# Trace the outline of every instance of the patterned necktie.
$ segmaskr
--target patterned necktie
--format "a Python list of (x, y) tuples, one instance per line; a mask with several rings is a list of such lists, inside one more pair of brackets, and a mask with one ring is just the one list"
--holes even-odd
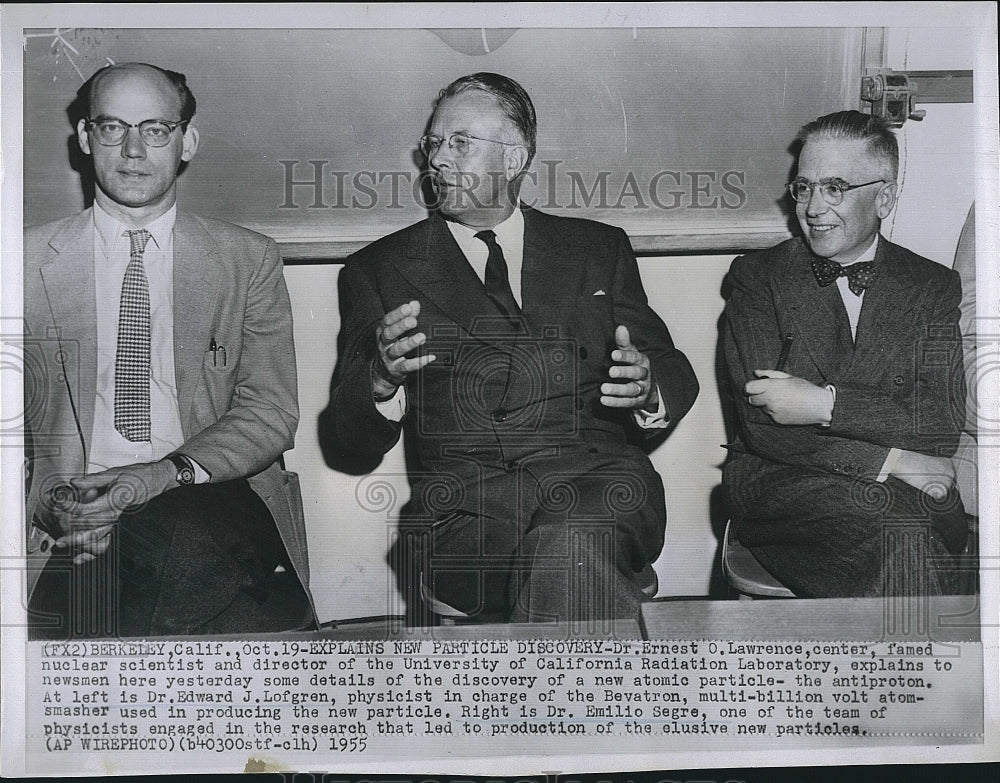
[(121, 293), (115, 366), (115, 429), (126, 439), (133, 442), (145, 442), (150, 440), (150, 305), (148, 283), (143, 264), (143, 254), (150, 235), (146, 229), (126, 231), (131, 243), (130, 259), (125, 272)]
[(476, 232), (475, 237), (485, 243), (489, 251), (485, 273), (485, 286), (487, 294), (501, 310), (506, 315), (510, 318), (518, 317), (522, 312), (513, 295), (509, 280), (509, 273), (502, 249), (497, 242), (495, 232), (491, 230)]
[(861, 262), (845, 266), (825, 258), (813, 257), (811, 262), (812, 270), (820, 287), (828, 286), (841, 276), (847, 277), (850, 290), (856, 295), (860, 296), (874, 281), (876, 272), (875, 262)]

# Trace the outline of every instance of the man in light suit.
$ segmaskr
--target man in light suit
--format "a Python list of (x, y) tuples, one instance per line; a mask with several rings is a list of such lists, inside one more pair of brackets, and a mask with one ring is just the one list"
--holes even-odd
[[(305, 541), (296, 477), (281, 470), (278, 460), (293, 443), (298, 416), (291, 310), (275, 242), (240, 227), (178, 211), (175, 184), (180, 165), (194, 158), (200, 137), (191, 122), (196, 104), (183, 75), (136, 62), (101, 69), (80, 91), (89, 108), (76, 127), (80, 147), (93, 161), (96, 184), (94, 205), (83, 213), (26, 231), (24, 291), (26, 366), (25, 395), (27, 430), (30, 622), (33, 635), (47, 637), (262, 631), (298, 627), (311, 621)], [(275, 595), (276, 574), (284, 571), (290, 588)]]
[[(572, 620), (637, 616), (641, 595), (636, 575), (659, 555), (665, 535), (664, 486), (637, 441), (675, 425), (693, 404), (698, 386), (686, 357), (674, 347), (665, 325), (648, 306), (632, 250), (623, 231), (592, 221), (555, 217), (518, 205), (519, 186), (535, 152), (536, 120), (531, 100), (521, 86), (505, 76), (481, 72), (457, 80), (440, 92), (427, 135), (420, 140), (436, 198), (436, 212), (428, 219), (378, 241), (349, 259), (340, 277), (342, 329), (329, 406), (321, 417), (320, 435), (329, 464), (367, 471), (396, 443), (404, 427), (416, 446), (411, 468), (412, 500), (401, 526), (407, 554), (402, 575), (409, 611), (424, 601), (482, 619), (521, 621)], [(412, 612), (411, 621), (424, 623), (429, 617)]]
[(802, 235), (771, 249), (735, 259), (729, 273), (723, 339), (732, 388), (739, 394), (740, 433), (722, 474), (738, 537), (772, 574), (799, 596), (818, 597), (956, 593), (967, 589), (969, 580), (957, 557), (966, 545), (968, 522), (955, 487), (951, 461), (964, 420), (964, 383), (958, 306), (962, 294), (958, 274), (887, 241), (878, 230), (896, 202), (898, 154), (895, 137), (881, 120), (851, 110), (822, 117), (802, 128), (797, 177), (789, 185)]

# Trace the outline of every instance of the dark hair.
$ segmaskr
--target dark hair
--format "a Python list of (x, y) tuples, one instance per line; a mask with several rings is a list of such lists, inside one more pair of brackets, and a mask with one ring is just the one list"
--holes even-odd
[(196, 110), (196, 99), (187, 84), (186, 76), (181, 73), (165, 69), (146, 63), (124, 63), (105, 66), (92, 75), (88, 81), (79, 89), (78, 94), (83, 100), (86, 110), (86, 116), (90, 116), (92, 103), (99, 83), (105, 76), (114, 71), (129, 68), (137, 65), (152, 69), (162, 74), (173, 84), (181, 101), (180, 120), (186, 123), (192, 119)]
[(865, 114), (858, 111), (851, 110), (837, 112), (820, 117), (804, 126), (799, 133), (797, 139), (803, 144), (813, 138), (827, 138), (866, 141), (868, 154), (885, 167), (884, 173), (890, 176), (891, 181), (895, 183), (898, 172), (898, 143), (895, 135), (886, 121), (882, 118)]
[(537, 121), (534, 107), (528, 94), (516, 81), (498, 74), (486, 72), (480, 72), (459, 78), (440, 91), (435, 102), (435, 107), (445, 98), (452, 97), (468, 90), (478, 90), (491, 96), (497, 101), (507, 118), (515, 125), (522, 137), (529, 154), (525, 169), (533, 158), (536, 148)]

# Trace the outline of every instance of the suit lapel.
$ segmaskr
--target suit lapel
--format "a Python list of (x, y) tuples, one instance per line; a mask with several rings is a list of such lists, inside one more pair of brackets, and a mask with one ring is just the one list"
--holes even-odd
[[(97, 360), (96, 293), (94, 262), (95, 231), (91, 209), (87, 209), (78, 215), (48, 242), (53, 252), (39, 267), (53, 323), (57, 329), (62, 348), (71, 363), (78, 355), (78, 372), (70, 370), (64, 373), (83, 442), (84, 456), (86, 461), (93, 427)], [(48, 335), (36, 335), (44, 339)]]
[(843, 366), (850, 361), (854, 351), (848, 318), (836, 284), (823, 287), (819, 286), (810, 266), (810, 252), (800, 239), (782, 261), (784, 267), (776, 270), (779, 281), (778, 287), (794, 327), (791, 331), (795, 337), (795, 342), (804, 346), (827, 383), (838, 377)]
[[(482, 332), (473, 335), (473, 327), (477, 319), (498, 317), (499, 313), (442, 219), (435, 214), (421, 225), (422, 230), (414, 233), (409, 242), (406, 259), (395, 262), (396, 268), (436, 307), (446, 314), (468, 334), (482, 338)], [(570, 296), (552, 296), (553, 291), (564, 292), (580, 274), (579, 254), (587, 250), (576, 245), (574, 237), (562, 235), (544, 215), (524, 207), (525, 230), (522, 266), (522, 311), (530, 327), (545, 323), (562, 323), (567, 321), (567, 315), (561, 311), (574, 307), (574, 298)]]
[(210, 234), (189, 214), (178, 212), (174, 230), (174, 259), (173, 272), (174, 294), (174, 356), (175, 378), (181, 422), (188, 437), (186, 422), (201, 373), (205, 353), (209, 348), (213, 315), (218, 297), (219, 271), (222, 263), (220, 249)]
[(885, 346), (895, 344), (891, 337), (905, 322), (905, 313), (912, 308), (914, 297), (919, 290), (903, 272), (896, 260), (896, 255), (891, 244), (880, 237), (875, 260), (877, 272), (874, 283), (866, 291), (859, 319), (854, 357), (847, 369), (852, 374), (862, 373), (869, 375), (885, 365)]
[(576, 283), (582, 268), (581, 256), (589, 251), (577, 245), (575, 237), (566, 235), (559, 231), (557, 226), (543, 214), (529, 208), (524, 208), (525, 231), (522, 273), (522, 297), (524, 314), (532, 327), (550, 324), (564, 324), (572, 321), (570, 310), (576, 307), (576, 298), (572, 288)]
[(397, 269), (429, 302), (457, 324), (466, 334), (482, 339), (482, 328), (475, 325), (484, 318), (493, 319), (501, 317), (495, 305), (486, 294), (484, 286), (468, 262), (442, 218), (435, 215), (425, 221), (409, 240), (406, 257), (393, 262)]

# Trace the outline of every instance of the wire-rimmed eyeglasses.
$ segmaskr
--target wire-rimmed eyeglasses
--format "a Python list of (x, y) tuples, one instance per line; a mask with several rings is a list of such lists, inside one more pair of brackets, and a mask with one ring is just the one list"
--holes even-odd
[(787, 184), (787, 188), (794, 201), (801, 203), (807, 203), (811, 198), (813, 189), (818, 187), (820, 194), (826, 203), (833, 207), (842, 203), (845, 193), (860, 188), (879, 183), (885, 183), (884, 178), (860, 184), (853, 185), (839, 178), (825, 179), (819, 182), (811, 182), (804, 178), (799, 177)]
[[(524, 146), (523, 144), (506, 142), (498, 140), (479, 137), (466, 133), (456, 133), (451, 134), (447, 140), (448, 147), (457, 157), (464, 157), (470, 154), (475, 146), (474, 141), (480, 141), (498, 144), (506, 146)], [(428, 158), (432, 157), (445, 142), (444, 138), (431, 134), (420, 137), (419, 147), (423, 154)]]

